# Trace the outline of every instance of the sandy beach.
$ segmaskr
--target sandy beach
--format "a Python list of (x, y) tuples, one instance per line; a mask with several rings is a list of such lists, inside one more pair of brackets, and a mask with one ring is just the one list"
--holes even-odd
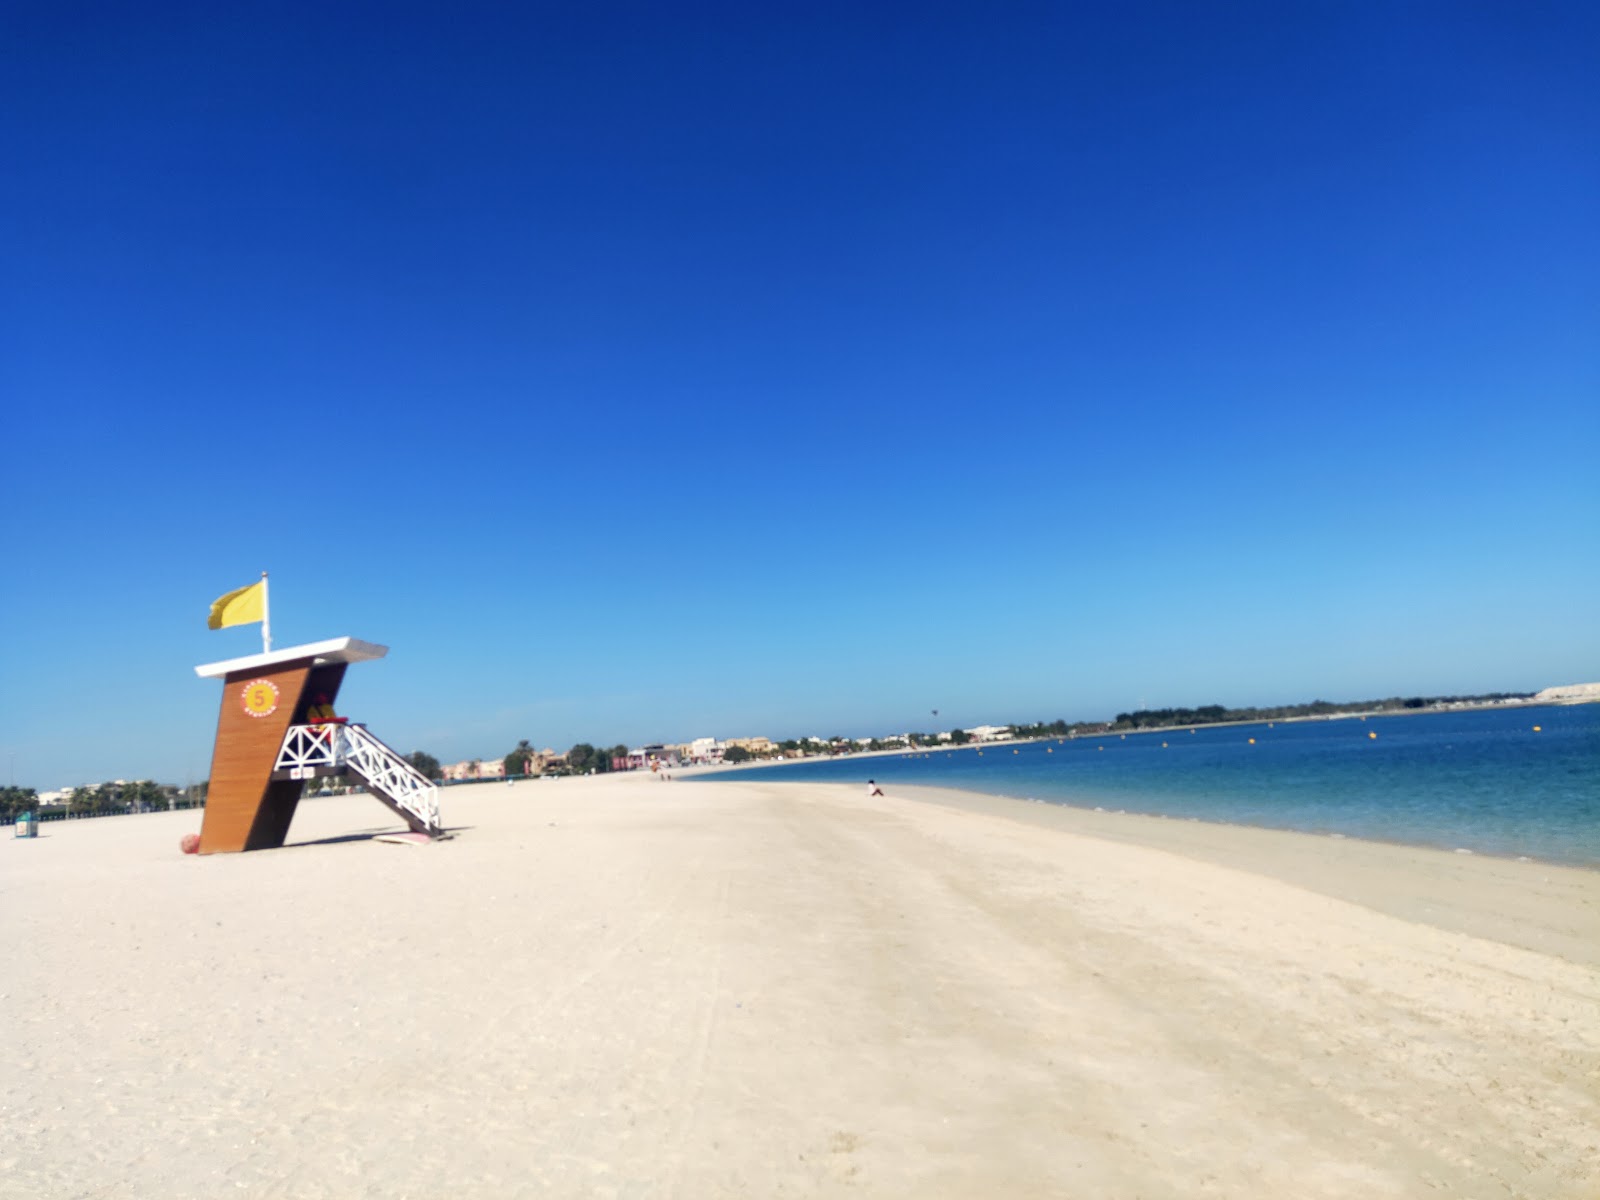
[(284, 850), (186, 859), (176, 848), (199, 814), (183, 812), (46, 825), (37, 842), (0, 839), (4, 974), (0, 986), (0, 1197), (1060, 1197), (1586, 1197), (1600, 1195), (1600, 872), (1304, 835), (1056, 808), (920, 788), (869, 800), (859, 787), (624, 776), (448, 789), (442, 800), (454, 841), (418, 848), (370, 841), (397, 824), (363, 795), (303, 802)]

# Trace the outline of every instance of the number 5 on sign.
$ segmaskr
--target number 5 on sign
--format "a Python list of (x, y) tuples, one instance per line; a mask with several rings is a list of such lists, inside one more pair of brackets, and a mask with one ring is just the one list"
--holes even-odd
[(257, 680), (246, 684), (242, 692), (242, 707), (247, 715), (258, 718), (268, 716), (276, 709), (279, 695), (276, 685), (268, 680)]

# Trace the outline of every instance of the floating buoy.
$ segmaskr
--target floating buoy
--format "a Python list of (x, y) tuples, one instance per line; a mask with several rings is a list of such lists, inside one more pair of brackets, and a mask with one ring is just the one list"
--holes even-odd
[(1104, 747), (1105, 746), (1101, 745), (1097, 747), (1098, 750), (1103, 752)]
[(1047, 753), (1053, 753), (1053, 748), (1047, 748)]
[(1252, 737), (1248, 739), (1250, 745), (1256, 744), (1256, 739)]
[(1167, 742), (1163, 742), (1162, 745), (1163, 748), (1167, 748), (1168, 744)]
[(1021, 752), (1017, 749), (1014, 749), (1013, 752), (1014, 754), (1018, 754)]
[(1369, 732), (1368, 736), (1370, 740), (1371, 739), (1376, 739), (1377, 735), (1375, 732)]
[(1532, 728), (1534, 732), (1542, 732), (1542, 727), (1538, 725), (1534, 725)]

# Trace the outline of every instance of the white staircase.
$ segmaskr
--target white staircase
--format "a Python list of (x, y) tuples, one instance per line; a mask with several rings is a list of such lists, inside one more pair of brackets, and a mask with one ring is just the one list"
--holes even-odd
[(413, 831), (432, 837), (445, 836), (439, 811), (437, 786), (387, 745), (357, 724), (291, 725), (285, 735), (275, 768), (274, 777), (305, 779), (343, 773), (357, 777), (371, 793), (407, 822)]

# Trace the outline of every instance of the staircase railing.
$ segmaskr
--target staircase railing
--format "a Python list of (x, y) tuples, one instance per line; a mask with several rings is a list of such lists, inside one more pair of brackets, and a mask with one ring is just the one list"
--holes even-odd
[(345, 771), (361, 779), (374, 794), (403, 818), (415, 831), (437, 837), (443, 834), (436, 785), (386, 744), (359, 725), (346, 724), (292, 725), (287, 731), (274, 769), (288, 772), (291, 778), (311, 778), (319, 774)]

